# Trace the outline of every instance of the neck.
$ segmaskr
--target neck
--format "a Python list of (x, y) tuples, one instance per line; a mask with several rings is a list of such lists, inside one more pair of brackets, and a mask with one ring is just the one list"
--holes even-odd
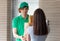
[(22, 13), (22, 17), (25, 18), (26, 18), (27, 14), (23, 15)]

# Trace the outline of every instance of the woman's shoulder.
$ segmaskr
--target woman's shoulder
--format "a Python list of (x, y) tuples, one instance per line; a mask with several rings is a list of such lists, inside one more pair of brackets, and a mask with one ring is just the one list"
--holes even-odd
[(33, 28), (33, 26), (28, 26), (28, 28), (26, 28), (32, 30)]
[(33, 32), (33, 26), (28, 26), (27, 31), (29, 34)]

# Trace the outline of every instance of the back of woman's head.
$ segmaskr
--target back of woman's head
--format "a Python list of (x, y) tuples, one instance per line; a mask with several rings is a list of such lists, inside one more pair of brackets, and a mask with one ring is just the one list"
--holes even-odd
[(35, 10), (33, 18), (34, 19), (33, 22), (34, 34), (37, 35), (47, 35), (48, 33), (48, 29), (47, 28), (45, 15), (43, 10), (39, 8)]

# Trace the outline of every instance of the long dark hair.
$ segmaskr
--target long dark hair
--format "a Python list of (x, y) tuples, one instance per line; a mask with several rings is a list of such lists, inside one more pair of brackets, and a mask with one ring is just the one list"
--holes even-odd
[(33, 24), (34, 34), (37, 35), (47, 35), (48, 33), (48, 31), (46, 23), (46, 19), (44, 11), (41, 9), (39, 8), (35, 10), (33, 18)]

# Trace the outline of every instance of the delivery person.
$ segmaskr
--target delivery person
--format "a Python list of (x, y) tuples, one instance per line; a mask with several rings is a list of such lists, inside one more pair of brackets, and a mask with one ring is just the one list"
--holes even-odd
[(16, 39), (16, 41), (25, 41), (25, 37), (23, 37), (24, 35), (24, 23), (27, 22), (28, 22), (29, 18), (28, 20), (29, 16), (27, 13), (29, 8), (28, 3), (24, 2), (22, 2), (19, 7), (19, 13), (21, 13), (21, 15), (14, 18), (13, 17), (12, 23), (13, 35)]

